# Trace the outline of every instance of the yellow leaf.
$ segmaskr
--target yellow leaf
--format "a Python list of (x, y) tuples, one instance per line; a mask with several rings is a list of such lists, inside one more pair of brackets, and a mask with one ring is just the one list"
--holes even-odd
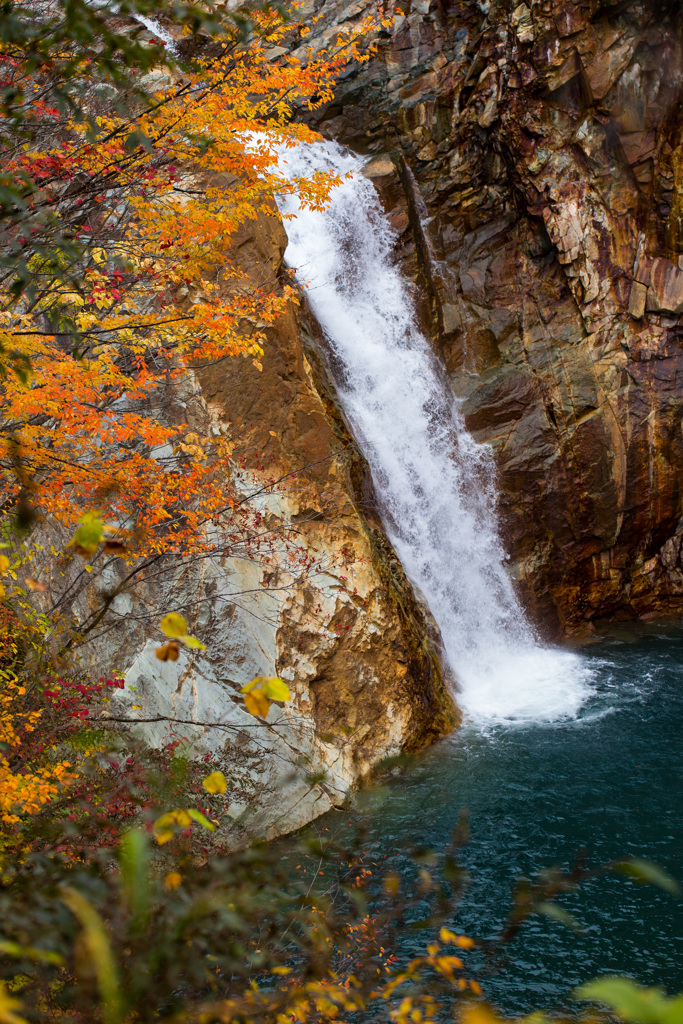
[(463, 968), (463, 963), (460, 958), (453, 956), (441, 956), (435, 958), (435, 965), (442, 973), (451, 974), (454, 968)]
[(279, 678), (274, 677), (266, 680), (262, 688), (269, 699), (279, 701), (287, 701), (291, 699), (290, 689), (285, 682)]
[(159, 845), (162, 845), (169, 841), (173, 838), (174, 834), (171, 830), (163, 830), (155, 833), (155, 837)]
[(474, 948), (475, 942), (470, 938), (466, 936), (458, 935), (446, 928), (442, 927), (439, 934), (442, 942), (449, 942), (463, 949), (469, 949)]
[(8, 557), (4, 555), (0, 555), (0, 572), (4, 572), (8, 569), (10, 565), (10, 561)]
[(227, 783), (223, 773), (217, 771), (212, 773), (203, 780), (202, 784), (206, 791), (211, 794), (224, 794), (227, 789)]
[[(462, 1006), (460, 1017), (464, 1024), (501, 1024), (501, 1019), (488, 1007), (479, 1003), (467, 1002)], [(479, 991), (475, 994), (479, 994), (481, 990), (477, 984)]]
[(161, 831), (162, 832), (169, 828), (176, 826), (183, 828), (191, 827), (192, 821), (191, 813), (184, 809), (177, 809), (166, 813), (156, 820), (154, 824), (155, 832)]
[(289, 688), (279, 677), (271, 677), (259, 676), (249, 682), (242, 687), (240, 692), (244, 693), (248, 693), (257, 688), (261, 690), (265, 696), (272, 700), (285, 701), (291, 699)]
[(246, 710), (251, 714), (257, 717), (266, 717), (270, 707), (270, 702), (268, 698), (261, 689), (254, 689), (245, 694), (244, 701)]
[(179, 639), (189, 648), (203, 650), (207, 649), (205, 645), (195, 637), (187, 635), (189, 636), (183, 636)]
[(172, 871), (167, 874), (164, 881), (165, 886), (169, 889), (173, 890), (179, 887), (182, 881), (182, 875), (176, 871)]
[[(384, 891), (389, 894), (394, 895), (399, 892), (401, 883), (400, 877), (397, 873), (391, 872), (384, 876)], [(446, 929), (442, 929), (442, 942), (443, 940), (443, 933)]]
[(185, 619), (181, 614), (170, 612), (161, 620), (160, 627), (165, 635), (172, 638), (178, 638), (186, 636), (188, 632), (188, 627)]

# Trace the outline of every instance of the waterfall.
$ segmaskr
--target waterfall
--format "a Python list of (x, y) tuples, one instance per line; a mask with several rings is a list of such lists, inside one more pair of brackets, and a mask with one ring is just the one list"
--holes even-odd
[(157, 20), (137, 13), (133, 15), (134, 19), (142, 25), (157, 39), (165, 46), (168, 53), (173, 57), (178, 57), (177, 45), (176, 41), (169, 31)]
[(409, 287), (391, 261), (394, 237), (372, 183), (359, 173), (364, 161), (333, 143), (318, 143), (281, 151), (279, 169), (286, 178), (304, 176), (319, 168), (350, 176), (334, 190), (331, 205), (321, 212), (301, 208), (294, 196), (279, 199), (289, 240), (285, 258), (301, 284), (326, 338), (337, 389), (357, 441), (370, 467), (386, 531), (410, 579), (422, 592), (440, 628), (448, 660), (459, 684), (458, 704), (473, 723), (550, 721), (574, 716), (590, 694), (590, 672), (576, 654), (540, 645), (526, 620), (505, 568), (506, 557), (497, 532), (495, 470), (490, 448), (474, 442), (430, 346), (417, 327)]

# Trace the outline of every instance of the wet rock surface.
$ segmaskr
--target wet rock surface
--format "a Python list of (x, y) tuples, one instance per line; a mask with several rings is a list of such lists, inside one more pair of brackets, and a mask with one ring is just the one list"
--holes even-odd
[[(542, 629), (550, 635), (589, 630), (597, 619), (675, 614), (683, 609), (682, 535), (683, 209), (683, 9), (679, 2), (601, 2), (597, 0), (532, 0), (523, 3), (411, 0), (383, 34), (374, 59), (349, 73), (332, 104), (314, 115), (318, 128), (373, 159), (366, 171), (376, 183), (398, 235), (397, 255), (414, 283), (420, 316), (463, 402), (468, 425), (476, 438), (492, 445), (498, 465), (501, 529), (524, 600)], [(322, 19), (319, 34), (366, 7), (327, 0), (316, 5)]]

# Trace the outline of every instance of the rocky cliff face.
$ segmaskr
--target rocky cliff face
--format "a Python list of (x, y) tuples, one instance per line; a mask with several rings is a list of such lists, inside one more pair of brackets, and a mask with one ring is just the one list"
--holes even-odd
[[(156, 414), (203, 433), (225, 434), (235, 441), (235, 485), (246, 513), (232, 528), (228, 521), (221, 529), (242, 534), (227, 556), (217, 535), (216, 556), (154, 563), (132, 583), (124, 582), (128, 567), (109, 567), (75, 603), (81, 622), (116, 594), (82, 654), (100, 674), (103, 664), (125, 674), (127, 686), (110, 713), (154, 746), (185, 737), (196, 751), (215, 750), (230, 784), (230, 814), (235, 825), (221, 836), (238, 843), (256, 835), (270, 837), (298, 828), (336, 804), (383, 759), (424, 745), (452, 729), (459, 718), (441, 674), (438, 632), (411, 589), (376, 517), (369, 472), (344, 424), (320, 360), (315, 328), (305, 310), (293, 304), (270, 335), (261, 373), (249, 360), (231, 360), (194, 369), (182, 386), (169, 387)], [(238, 240), (239, 288), (280, 288), (286, 235), (278, 218), (261, 215)], [(208, 648), (202, 654), (183, 650), (178, 661), (161, 663), (155, 656), (160, 615), (179, 609)], [(272, 706), (265, 722), (245, 711), (239, 687), (259, 675), (283, 677), (291, 687), (291, 703)]]
[[(370, 63), (351, 69), (334, 102), (315, 115), (320, 130), (369, 155), (368, 167), (397, 233), (397, 257), (413, 282), (419, 315), (451, 379), (474, 437), (491, 445), (498, 463), (501, 527), (526, 604), (549, 633), (581, 631), (605, 617), (645, 617), (682, 610), (683, 468), (681, 387), (683, 316), (683, 21), (678, 3), (532, 0), (517, 4), (407, 0)], [(117, 593), (91, 657), (128, 673), (129, 703), (116, 711), (155, 744), (175, 734), (222, 753), (230, 780), (235, 836), (274, 835), (297, 827), (336, 803), (385, 756), (430, 742), (458, 720), (439, 667), (438, 637), (381, 531), (366, 466), (346, 428), (329, 381), (315, 324), (304, 307), (292, 307), (271, 336), (261, 373), (247, 361), (195, 368), (184, 387), (167, 396), (163, 416), (240, 439), (234, 482), (254, 516), (253, 543), (228, 556), (163, 567), (130, 589), (109, 573), (81, 600), (82, 612), (97, 606), (92, 592)], [(279, 286), (285, 234), (276, 218), (262, 217), (241, 240), (242, 287)], [(155, 658), (155, 624), (168, 607), (182, 609), (209, 650), (162, 665)], [(277, 674), (289, 682), (294, 700), (259, 723), (244, 711), (238, 688), (254, 676)], [(368, 4), (310, 0), (320, 16), (318, 39)]]
[[(550, 633), (580, 631), (604, 617), (647, 617), (683, 609), (682, 537), (683, 207), (683, 8), (665, 0), (527, 0), (522, 3), (407, 0), (372, 61), (349, 74), (334, 102), (315, 117), (322, 131), (375, 158), (370, 169), (399, 234), (397, 251), (414, 282), (422, 318), (463, 402), (468, 426), (476, 438), (492, 445), (498, 463), (502, 530), (526, 604)], [(332, 22), (352, 18), (367, 5), (318, 1), (323, 36)]]

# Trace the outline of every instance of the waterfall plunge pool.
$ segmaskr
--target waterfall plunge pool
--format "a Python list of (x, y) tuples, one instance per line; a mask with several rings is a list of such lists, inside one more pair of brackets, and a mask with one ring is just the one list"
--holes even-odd
[[(569, 869), (581, 849), (590, 867), (629, 855), (651, 860), (682, 881), (683, 801), (681, 794), (683, 714), (683, 628), (653, 624), (636, 632), (625, 627), (583, 653), (594, 672), (594, 694), (573, 719), (552, 723), (464, 727), (414, 760), (411, 766), (387, 784), (358, 794), (356, 810), (329, 813), (320, 824), (342, 840), (349, 825), (358, 823), (365, 831), (363, 845), (378, 877), (391, 870), (410, 876), (414, 868), (407, 851), (421, 845), (438, 851), (446, 848), (462, 808), (468, 809), (472, 836), (460, 857), (473, 877), (457, 917), (457, 930), (474, 937), (494, 938), (509, 911), (511, 890), (516, 879), (557, 863)], [(664, 986), (671, 993), (683, 991), (683, 902), (659, 889), (612, 875), (585, 883), (578, 892), (559, 900), (585, 927), (581, 935), (546, 917), (532, 917), (508, 949), (504, 967), (480, 978), (487, 998), (508, 1013), (527, 1013), (535, 1009), (579, 1011), (568, 993), (577, 985), (603, 973), (627, 973), (643, 984)], [(400, 958), (418, 955), (428, 940), (424, 931), (406, 933)]]

